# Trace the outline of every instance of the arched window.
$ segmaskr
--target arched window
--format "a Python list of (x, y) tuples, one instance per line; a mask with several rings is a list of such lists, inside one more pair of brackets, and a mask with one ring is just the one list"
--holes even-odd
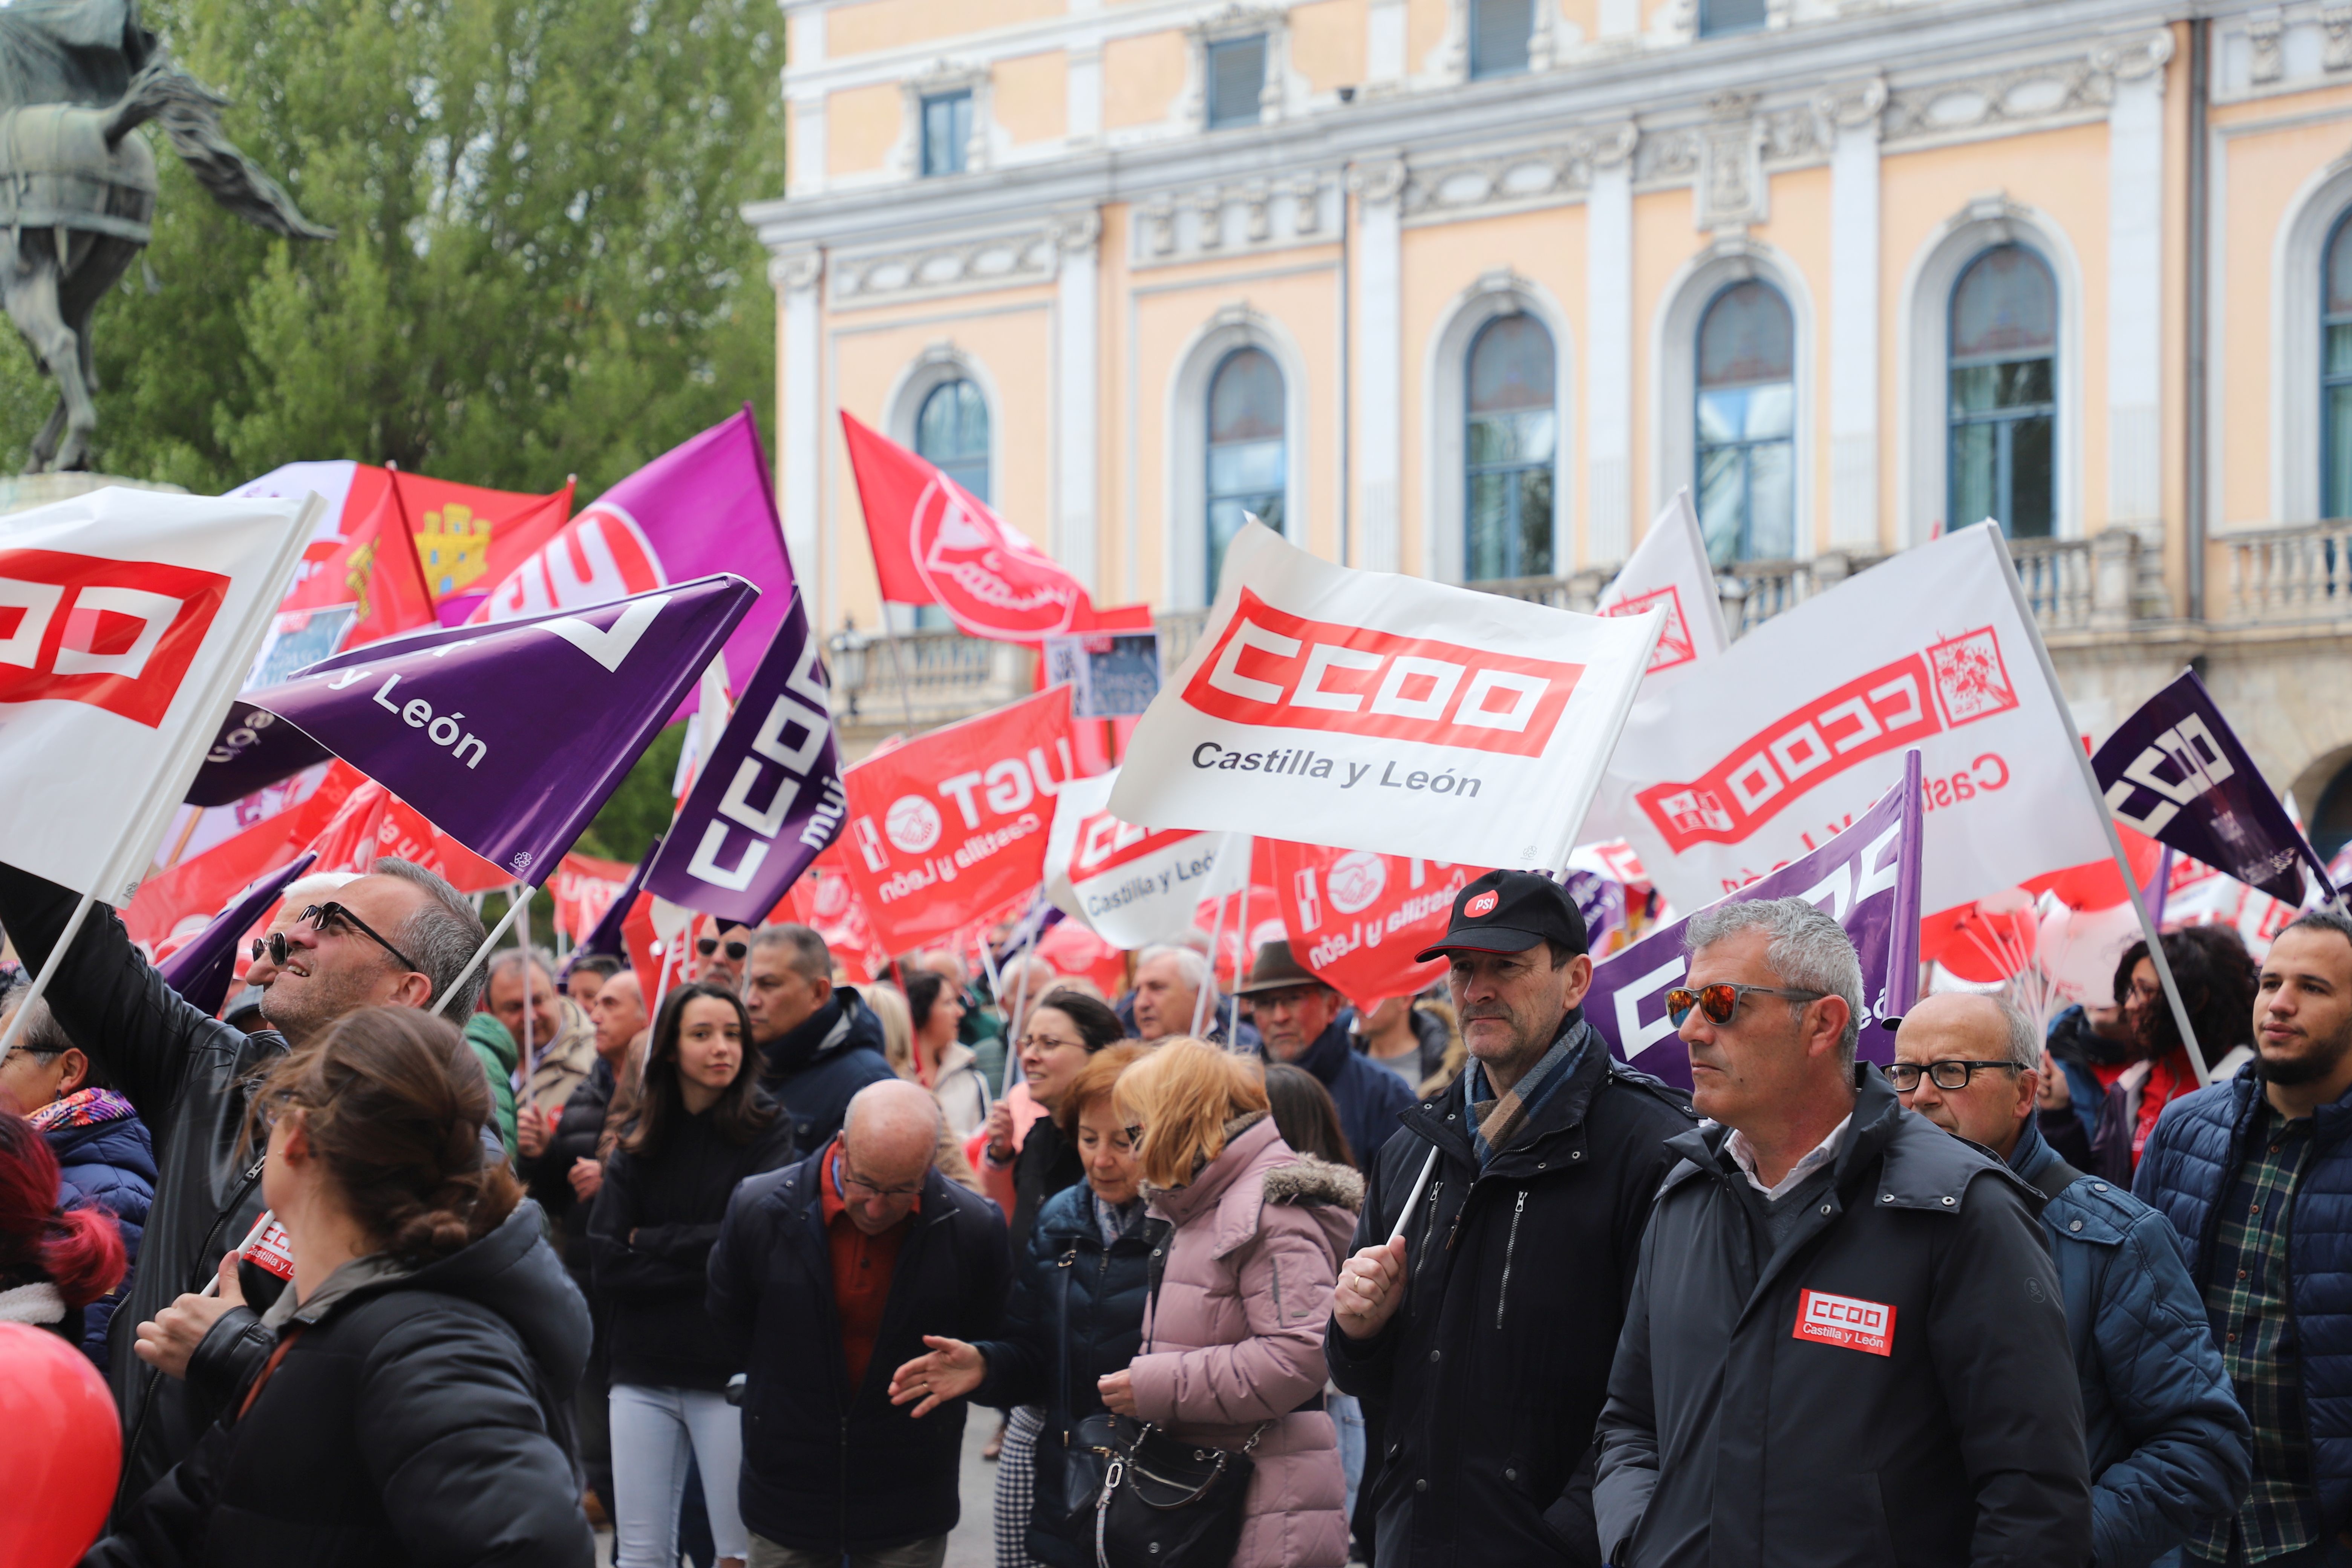
[(1279, 532), (1285, 531), (1284, 500), (1286, 475), (1284, 381), (1279, 368), (1265, 351), (1246, 346), (1225, 355), (1212, 378), (1208, 397), (1207, 442), (1206, 593), (1214, 597), (1227, 545), (1244, 526), (1245, 512)]
[(1990, 247), (1970, 262), (1959, 276), (1951, 298), (1948, 355), (1948, 528), (1994, 518), (2012, 538), (2050, 538), (2054, 520), (2056, 287), (2048, 264), (2025, 246), (2011, 243)]
[(1531, 314), (1500, 315), (1482, 328), (1470, 347), (1467, 370), (1466, 481), (1465, 581), (1475, 581), (1550, 574), (1553, 571), (1554, 470), (1557, 425), (1554, 405), (1554, 346), (1549, 331)]
[(1711, 561), (1719, 566), (1739, 560), (1787, 559), (1794, 554), (1794, 337), (1791, 313), (1783, 296), (1769, 283), (1751, 279), (1725, 287), (1706, 307), (1697, 334), (1696, 452), (1697, 507)]
[(2322, 429), (2324, 447), (2321, 516), (2330, 519), (2352, 517), (2352, 213), (2338, 220), (2327, 244), (2323, 267)]
[(918, 455), (934, 464), (982, 502), (992, 501), (991, 489), (989, 411), (978, 387), (967, 378), (941, 383), (926, 396), (918, 416), (914, 444)]

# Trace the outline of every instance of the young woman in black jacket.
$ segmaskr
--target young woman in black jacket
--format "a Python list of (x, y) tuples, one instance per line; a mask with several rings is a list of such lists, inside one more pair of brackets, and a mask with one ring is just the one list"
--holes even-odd
[(678, 1561), (677, 1529), (690, 1455), (698, 1466), (717, 1556), (724, 1568), (740, 1568), (749, 1545), (738, 1502), (742, 1420), (722, 1391), (742, 1363), (726, 1353), (705, 1309), (708, 1261), (733, 1189), (744, 1178), (790, 1163), (793, 1125), (760, 1089), (747, 1011), (732, 990), (701, 981), (679, 987), (666, 999), (647, 1045), (640, 1110), (610, 1159), (588, 1223), (594, 1285), (610, 1322), (610, 1427), (615, 1486), (615, 1568), (667, 1568)]
[(480, 1133), (493, 1109), (479, 1061), (454, 1025), (414, 1008), (364, 1007), (345, 1015), (302, 1049), (280, 1058), (252, 1096), (252, 1130), (268, 1129), (260, 1187), (289, 1237), (293, 1278), (261, 1320), (273, 1349), (237, 1383), (224, 1414), (191, 1454), (122, 1511), (117, 1532), (91, 1548), (88, 1568), (163, 1568), (193, 1563), (303, 1563), (308, 1568), (374, 1568), (417, 1563), (529, 1568), (589, 1568), (595, 1552), (569, 1453), (569, 1403), (588, 1353), (588, 1314), (505, 1163), (487, 1161)]

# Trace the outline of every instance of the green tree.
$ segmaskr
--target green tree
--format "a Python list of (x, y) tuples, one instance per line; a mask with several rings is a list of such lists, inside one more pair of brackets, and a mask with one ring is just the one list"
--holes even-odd
[[(549, 490), (575, 472), (587, 497), (749, 400), (765, 416), (772, 405), (773, 312), (760, 246), (738, 216), (740, 203), (782, 190), (782, 13), (771, 0), (153, 0), (144, 15), (184, 66), (233, 100), (225, 128), (316, 220), (339, 229), (332, 242), (288, 242), (245, 226), (216, 206), (167, 153), (148, 270), (135, 269), (96, 318), (101, 412), (98, 468), (212, 493), (287, 460), (347, 457), (503, 489)], [(21, 343), (0, 374), (0, 437), (22, 451), (52, 400)]]

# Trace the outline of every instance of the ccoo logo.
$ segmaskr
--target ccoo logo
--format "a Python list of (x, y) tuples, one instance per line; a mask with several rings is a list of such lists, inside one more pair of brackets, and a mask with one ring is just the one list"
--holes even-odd
[(183, 682), (229, 588), (228, 577), (194, 568), (38, 550), (0, 550), (0, 704), (52, 700), (82, 701), (152, 729), (158, 727)]

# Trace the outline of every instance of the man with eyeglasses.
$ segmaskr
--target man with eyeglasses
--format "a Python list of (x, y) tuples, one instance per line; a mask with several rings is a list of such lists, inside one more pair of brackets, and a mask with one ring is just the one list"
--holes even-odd
[(1665, 997), (1689, 1057), (1701, 1126), (1666, 1143), (1677, 1162), (1657, 1192), (1600, 1426), (1599, 1536), (1617, 1568), (1695, 1568), (1712, 1563), (1895, 1563), (1927, 1568), (1987, 1563), (2078, 1568), (2092, 1558), (2092, 1513), (2083, 1420), (2058, 1279), (2032, 1214), (2038, 1195), (1996, 1158), (1906, 1110), (1880, 1071), (1854, 1060), (1865, 993), (1855, 949), (1833, 918), (1802, 898), (1717, 904), (1689, 921), (1687, 979)]
[[(316, 1038), (340, 1016), (364, 1005), (426, 1006), (445, 997), (486, 936), (471, 905), (437, 876), (405, 860), (384, 858), (366, 874), (305, 902), (264, 942), (269, 973), (261, 1008), (270, 1028), (250, 1035), (190, 1006), (166, 985), (103, 903), (90, 912), (45, 993), (61, 1027), (84, 1048), (155, 1134), (158, 1175), (135, 1279), (113, 1326), (110, 1380), (124, 1421), (125, 1445), (120, 1498), (135, 1498), (193, 1447), (217, 1410), (180, 1378), (192, 1352), (208, 1339), (221, 1351), (246, 1342), (233, 1269), (221, 1267), (261, 1213), (260, 1163), (240, 1148), (250, 1085), (257, 1073), (288, 1049)], [(14, 868), (0, 866), (0, 921), (35, 973), (48, 958), (79, 900), (70, 890)], [(478, 969), (450, 1001), (449, 1016), (461, 1021), (470, 1014), (481, 982)], [(221, 1296), (198, 1296), (217, 1276), (225, 1282)]]
[(1338, 992), (1298, 962), (1286, 940), (1261, 944), (1246, 978), (1234, 990), (1249, 1001), (1266, 1058), (1290, 1063), (1311, 1073), (1331, 1095), (1346, 1140), (1359, 1164), (1368, 1169), (1414, 1102), (1413, 1093), (1397, 1075), (1373, 1065), (1354, 1048), (1352, 1031), (1342, 1018), (1345, 1005)]
[(709, 1311), (746, 1358), (741, 1510), (751, 1534), (751, 1568), (939, 1568), (960, 1512), (958, 1489), (965, 1404), (958, 1399), (918, 1422), (887, 1397), (891, 1373), (949, 1338), (969, 1342), (993, 1333), (1009, 1288), (1012, 1263), (1003, 1218), (995, 1205), (941, 1177), (932, 1161), (943, 1122), (937, 1104), (921, 1087), (894, 1079), (861, 1089), (851, 1100), (840, 1132), (796, 1165), (743, 1181), (731, 1198), (709, 1261)]
[(1899, 1021), (1888, 1081), (1906, 1105), (1946, 1131), (1990, 1149), (2048, 1198), (2039, 1218), (2056, 1268), (2084, 1412), (2097, 1568), (2141, 1568), (2216, 1522), (2226, 1524), (2249, 1483), (2249, 1427), (2203, 1320), (2202, 1305), (2167, 1220), (2118, 1186), (2074, 1170), (2061, 1159), (2035, 1125), (2042, 1044), (2033, 1022), (2003, 996), (1956, 994), (1927, 996)]

